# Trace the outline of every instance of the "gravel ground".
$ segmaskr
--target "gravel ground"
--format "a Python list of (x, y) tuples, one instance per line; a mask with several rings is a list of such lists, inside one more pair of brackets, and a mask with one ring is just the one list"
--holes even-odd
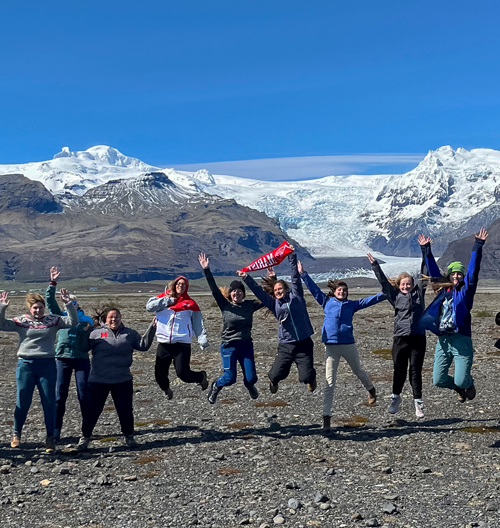
[[(459, 404), (453, 392), (433, 387), (431, 377), (434, 337), (429, 338), (424, 374), (425, 419), (417, 421), (408, 385), (405, 389), (402, 409), (395, 419), (386, 413), (391, 392), (392, 364), (389, 352), (392, 340), (392, 310), (387, 302), (358, 313), (355, 317), (356, 338), (363, 365), (371, 375), (379, 393), (378, 405), (367, 407), (365, 390), (343, 362), (340, 366), (334, 405), (334, 428), (329, 436), (322, 434), (323, 347), (318, 333), (314, 336), (319, 385), (314, 395), (298, 382), (295, 369), (276, 395), (269, 394), (266, 373), (272, 363), (277, 344), (276, 320), (261, 313), (256, 315), (254, 333), (260, 396), (257, 402), (251, 400), (241, 380), (221, 393), (217, 404), (211, 407), (199, 387), (179, 382), (172, 371), (173, 400), (168, 401), (154, 381), (154, 345), (150, 352), (136, 354), (134, 364), (136, 438), (141, 446), (135, 450), (125, 449), (111, 398), (98, 424), (90, 452), (77, 454), (80, 420), (74, 385), (69, 399), (63, 438), (54, 455), (46, 455), (40, 445), (44, 438), (41, 408), (37, 394), (29, 415), (20, 451), (9, 448), (15, 397), (16, 336), (0, 332), (0, 517), (2, 526), (33, 527), (75, 527), (170, 526), (231, 527), (250, 524), (260, 527), (279, 525), (298, 527), (445, 527), (500, 526), (500, 452), (498, 371), (500, 353), (493, 346), (500, 333), (493, 320), (500, 303), (500, 294), (479, 293), (476, 298), (473, 322), (473, 339), (476, 352), (473, 373), (478, 391), (476, 401)], [(219, 340), (220, 314), (209, 296), (199, 298), (212, 345), (207, 351), (193, 353), (193, 368), (207, 370), (210, 381), (220, 374)], [(143, 310), (145, 299), (122, 296), (118, 299), (126, 324), (143, 332), (151, 317)], [(312, 297), (307, 299), (314, 327), (319, 333), (323, 313)], [(12, 299), (9, 315), (22, 313), (22, 299)]]

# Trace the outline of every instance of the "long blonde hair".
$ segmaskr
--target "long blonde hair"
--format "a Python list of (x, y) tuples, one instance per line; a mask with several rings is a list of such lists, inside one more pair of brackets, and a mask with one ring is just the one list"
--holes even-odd
[(388, 278), (388, 281), (395, 290), (399, 291), (401, 282), (404, 278), (411, 279), (412, 283), (412, 287), (413, 285), (414, 287), (415, 281), (414, 277), (410, 274), (406, 272), (402, 272), (398, 277), (392, 278)]

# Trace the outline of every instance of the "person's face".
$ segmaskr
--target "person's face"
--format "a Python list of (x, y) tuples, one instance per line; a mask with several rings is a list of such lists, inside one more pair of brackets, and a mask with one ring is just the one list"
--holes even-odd
[(30, 308), (30, 312), (33, 318), (36, 319), (42, 319), (44, 316), (45, 311), (45, 307), (43, 303), (39, 302), (33, 304)]
[(107, 315), (106, 319), (106, 323), (109, 328), (114, 331), (118, 329), (120, 327), (121, 323), (121, 315), (115, 310), (111, 310)]
[(338, 286), (334, 292), (334, 296), (339, 300), (345, 300), (348, 296), (348, 291), (347, 287), (343, 286)]
[(237, 303), (238, 304), (242, 302), (244, 298), (244, 294), (242, 290), (238, 288), (233, 290), (232, 290), (230, 294), (231, 300), (233, 303)]
[(402, 293), (405, 294), (409, 293), (410, 291), (413, 287), (413, 281), (411, 278), (405, 277), (400, 282), (399, 288)]
[(285, 294), (286, 293), (284, 288), (283, 287), (282, 283), (279, 282), (274, 285), (274, 294), (276, 299), (278, 299), (282, 298)]
[(462, 281), (463, 281), (464, 277), (463, 273), (459, 272), (452, 272), (450, 275), (451, 283), (452, 281), (453, 285), (456, 285)]
[(176, 291), (176, 294), (179, 296), (186, 292), (187, 288), (187, 284), (185, 280), (183, 279), (178, 280), (175, 287)]

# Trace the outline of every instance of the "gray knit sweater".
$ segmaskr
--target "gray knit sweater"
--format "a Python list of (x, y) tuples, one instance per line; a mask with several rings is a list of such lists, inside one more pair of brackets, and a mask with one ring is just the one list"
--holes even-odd
[(76, 308), (70, 301), (66, 306), (68, 316), (63, 317), (51, 314), (45, 316), (39, 320), (34, 319), (28, 314), (6, 320), (5, 313), (8, 305), (0, 303), (0, 331), (11, 332), (16, 332), (19, 336), (19, 342), (18, 357), (26, 359), (45, 358), (51, 358), (55, 357), (55, 341), (58, 330), (72, 327), (78, 325), (78, 316)]

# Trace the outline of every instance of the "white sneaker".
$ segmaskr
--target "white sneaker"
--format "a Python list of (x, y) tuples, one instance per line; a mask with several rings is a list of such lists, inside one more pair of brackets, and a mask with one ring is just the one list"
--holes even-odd
[(78, 443), (77, 448), (78, 451), (83, 452), (88, 450), (90, 441), (90, 437), (81, 437)]
[(400, 405), (402, 401), (402, 399), (400, 395), (394, 395), (394, 393), (391, 397), (391, 403), (389, 407), (388, 411), (390, 414), (394, 414), (398, 413)]
[(419, 418), (423, 418), (424, 416), (424, 404), (422, 400), (423, 399), (416, 399), (414, 400), (415, 408), (415, 412), (417, 417)]

